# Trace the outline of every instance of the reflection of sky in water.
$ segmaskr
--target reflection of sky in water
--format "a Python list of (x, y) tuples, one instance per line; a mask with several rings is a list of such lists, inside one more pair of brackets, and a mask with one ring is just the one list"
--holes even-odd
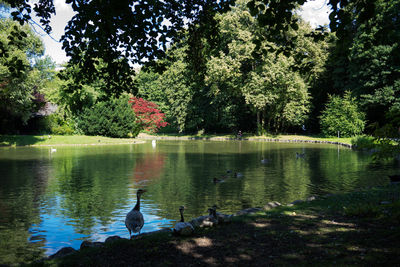
[[(31, 234), (29, 241), (34, 242), (44, 241), (45, 243), (46, 255), (51, 255), (55, 253), (63, 247), (72, 247), (78, 250), (83, 240), (88, 240), (93, 241), (104, 242), (108, 237), (117, 235), (123, 238), (129, 238), (129, 233), (124, 222), (126, 214), (132, 209), (136, 203), (136, 196), (133, 196), (129, 206), (127, 206), (123, 209), (115, 210), (114, 213), (113, 221), (106, 225), (102, 225), (99, 220), (95, 220), (95, 225), (90, 229), (91, 235), (86, 235), (78, 233), (75, 224), (76, 219), (65, 217), (54, 210), (59, 210), (59, 205), (60, 201), (57, 201), (57, 206), (50, 207), (53, 211), (47, 214), (45, 213), (40, 216), (41, 220), (41, 223), (37, 225), (33, 225), (29, 230)], [(158, 210), (154, 204), (146, 203), (146, 200), (141, 200), (141, 211), (144, 217), (145, 224), (142, 229), (141, 233), (149, 232), (157, 230), (173, 224), (173, 220), (164, 219), (154, 215)], [(49, 210), (41, 210), (44, 212), (49, 212)], [(57, 196), (56, 199), (60, 200)]]
[[(370, 163), (370, 155), (353, 151), (343, 147), (308, 144), (282, 144), (255, 142), (204, 142), (158, 141), (154, 149), (150, 143), (134, 146), (58, 147), (56, 153), (50, 154), (48, 148), (30, 148), (0, 149), (0, 165), (1, 181), (0, 194), (1, 230), (2, 237), (0, 261), (5, 254), (10, 255), (9, 262), (20, 260), (21, 246), (29, 247), (23, 252), (41, 256), (43, 247), (49, 256), (61, 248), (69, 246), (78, 249), (83, 240), (104, 241), (107, 237), (116, 235), (129, 239), (129, 233), (125, 226), (125, 215), (136, 205), (136, 190), (144, 187), (148, 191), (143, 195), (141, 208), (145, 222), (142, 233), (154, 231), (166, 227), (172, 227), (179, 218), (178, 206), (185, 205), (185, 220), (206, 214), (207, 208), (215, 204), (220, 207), (219, 212), (232, 213), (244, 208), (260, 206), (272, 200), (287, 203), (313, 195), (351, 191), (355, 189), (388, 183), (387, 175), (397, 173), (398, 165), (375, 165)], [(243, 177), (237, 179), (232, 174), (227, 174), (227, 170), (243, 173)], [(213, 184), (213, 177), (224, 179), (225, 183)], [(296, 158), (296, 153), (306, 153), (305, 158)], [(270, 160), (267, 164), (260, 163), (263, 158)], [(25, 225), (15, 225), (15, 221), (23, 222)], [(25, 207), (21, 210), (20, 203), (25, 203)]]

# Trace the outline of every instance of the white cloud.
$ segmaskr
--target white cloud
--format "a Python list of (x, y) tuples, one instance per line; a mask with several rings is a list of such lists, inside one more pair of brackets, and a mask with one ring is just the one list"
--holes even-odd
[[(65, 53), (62, 49), (62, 45), (59, 41), (61, 37), (64, 33), (64, 29), (69, 21), (72, 17), (74, 13), (70, 5), (66, 4), (65, 0), (55, 0), (54, 3), (56, 11), (56, 15), (53, 15), (51, 19), (50, 25), (52, 28), (52, 32), (48, 36), (40, 27), (33, 25), (35, 31), (40, 34), (44, 44), (45, 48), (45, 55), (49, 56), (59, 65), (68, 61), (68, 58)], [(32, 18), (36, 23), (39, 23), (40, 19), (34, 15)], [(34, 4), (34, 1), (30, 2)]]
[(54, 4), (56, 9), (56, 11), (67, 11), (72, 8), (67, 4), (66, 4), (65, 0), (54, 0)]
[(331, 11), (330, 7), (327, 4), (328, 0), (310, 0), (312, 1), (307, 1), (301, 8), (301, 9), (299, 13), (304, 20), (310, 23), (312, 27), (316, 28), (320, 25), (325, 25), (329, 24), (329, 15)]

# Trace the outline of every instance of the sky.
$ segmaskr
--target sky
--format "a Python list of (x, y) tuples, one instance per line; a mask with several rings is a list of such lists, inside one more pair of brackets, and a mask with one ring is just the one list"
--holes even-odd
[[(56, 15), (52, 17), (50, 25), (52, 26), (52, 32), (50, 37), (37, 27), (36, 28), (36, 32), (40, 34), (45, 46), (45, 54), (49, 56), (59, 65), (68, 61), (67, 57), (62, 49), (62, 45), (59, 41), (64, 32), (64, 29), (70, 19), (73, 17), (74, 13), (69, 5), (65, 3), (65, 0), (54, 0), (56, 11)], [(327, 5), (327, 0), (309, 0), (304, 4), (300, 13), (304, 20), (310, 23), (313, 28), (321, 25), (329, 24), (329, 20), (328, 18), (330, 11), (329, 7)], [(37, 18), (35, 21), (39, 21)]]

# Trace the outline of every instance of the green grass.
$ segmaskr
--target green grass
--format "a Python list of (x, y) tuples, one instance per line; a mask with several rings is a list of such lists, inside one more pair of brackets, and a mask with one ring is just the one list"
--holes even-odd
[(136, 141), (131, 138), (111, 138), (99, 136), (93, 136), (75, 135), (71, 136), (53, 135), (0, 135), (0, 146), (34, 146), (69, 145), (77, 145), (100, 144), (114, 144), (133, 143)]
[[(253, 140), (273, 139), (288, 140), (314, 140), (321, 141), (338, 142), (346, 144), (352, 145), (352, 137), (345, 138), (329, 137), (325, 137), (318, 135), (286, 135), (282, 134), (274, 135), (266, 135), (260, 136), (249, 134), (244, 133), (242, 138)], [(194, 134), (190, 135), (184, 134), (173, 134), (170, 133), (166, 134), (141, 134), (144, 135), (164, 137), (180, 137), (185, 138), (204, 139), (208, 139), (210, 140), (222, 138), (230, 138), (235, 139), (237, 136), (233, 134)]]
[[(0, 135), (0, 146), (34, 146), (77, 145), (100, 144), (121, 144), (137, 142), (132, 138), (111, 138), (99, 136), (71, 135), (73, 136), (51, 135)], [(348, 144), (352, 144), (352, 138), (328, 138), (317, 136), (287, 135), (274, 135), (256, 136), (244, 133), (243, 138), (254, 140), (272, 139), (289, 140), (313, 140), (337, 142)], [(235, 140), (236, 136), (232, 134), (211, 134), (191, 135), (169, 134), (156, 134), (154, 135), (142, 134), (142, 136), (149, 136), (179, 138), (188, 138), (212, 140), (216, 140), (228, 138)]]

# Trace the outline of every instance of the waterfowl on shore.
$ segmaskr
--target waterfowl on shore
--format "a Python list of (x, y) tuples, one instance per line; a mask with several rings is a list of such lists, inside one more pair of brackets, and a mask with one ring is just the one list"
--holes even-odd
[(396, 183), (400, 182), (400, 175), (389, 175), (389, 176), (391, 183)]
[(131, 239), (132, 237), (131, 233), (137, 233), (137, 231), (140, 235), (140, 232), (144, 224), (144, 221), (142, 213), (140, 211), (140, 201), (141, 195), (147, 191), (143, 189), (139, 189), (137, 192), (137, 200), (136, 204), (132, 210), (127, 214), (125, 220), (125, 224), (129, 232), (130, 236)]
[(231, 222), (233, 216), (231, 215), (223, 214), (216, 211), (218, 207), (215, 205), (213, 205), (212, 208), (209, 209), (209, 215), (213, 217), (217, 220), (218, 224), (223, 223), (227, 223)]
[(180, 206), (179, 210), (181, 218), (180, 222), (177, 223), (174, 228), (174, 232), (177, 234), (182, 235), (189, 235), (193, 233), (194, 229), (193, 225), (188, 222), (186, 222), (185, 223), (183, 214), (184, 210), (184, 206)]
[(209, 215), (202, 216), (195, 218), (190, 221), (190, 224), (193, 225), (194, 228), (205, 227), (210, 227), (214, 226), (218, 224), (218, 220), (215, 213), (215, 209), (214, 208), (210, 208), (208, 209)]

